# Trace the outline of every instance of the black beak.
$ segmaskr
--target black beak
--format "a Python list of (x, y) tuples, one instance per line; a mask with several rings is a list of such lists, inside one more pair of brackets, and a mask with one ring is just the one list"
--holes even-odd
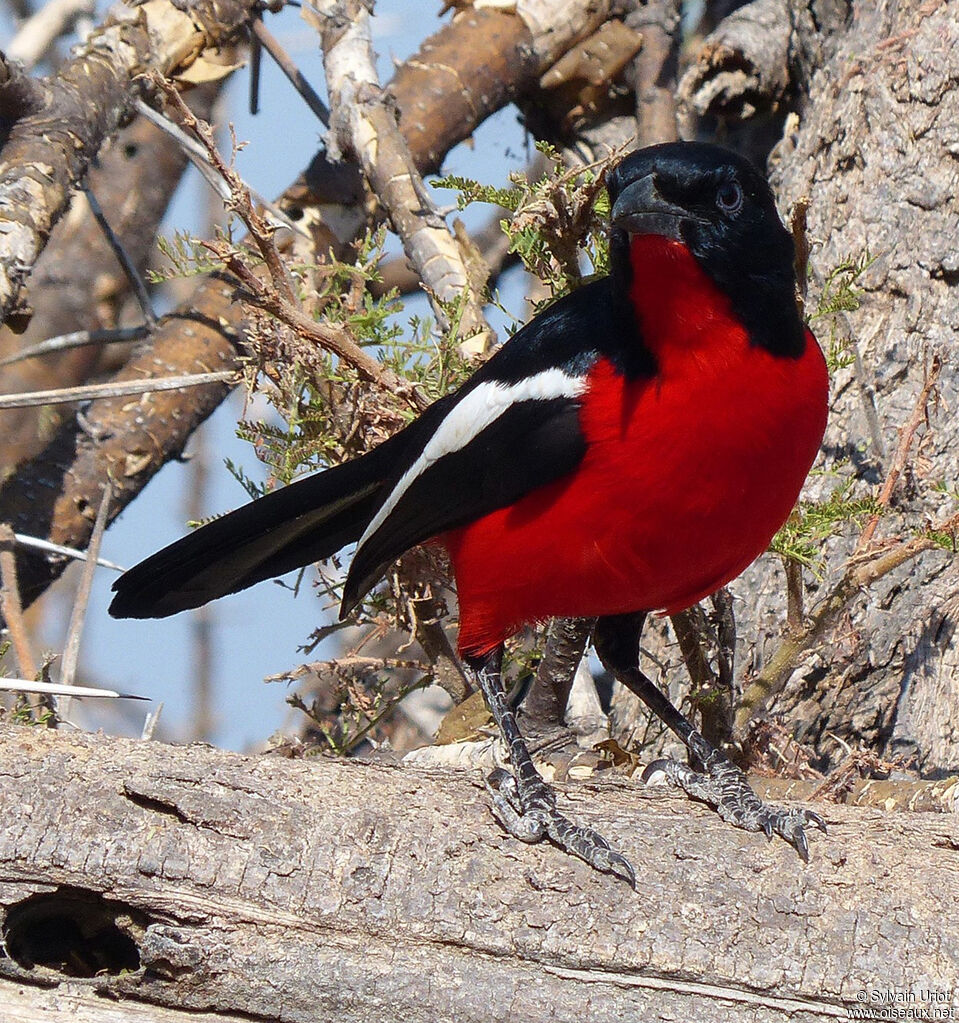
[(662, 197), (656, 187), (656, 176), (654, 172), (650, 173), (624, 187), (613, 204), (611, 215), (612, 226), (634, 234), (644, 234), (659, 235), (683, 242), (680, 232), (681, 221), (690, 219), (689, 212)]

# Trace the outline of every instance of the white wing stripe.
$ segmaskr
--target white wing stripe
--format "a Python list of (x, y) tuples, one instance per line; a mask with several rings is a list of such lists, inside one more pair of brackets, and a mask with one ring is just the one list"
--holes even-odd
[(371, 537), (387, 518), (414, 481), (439, 459), (454, 452), (461, 450), (514, 405), (523, 401), (578, 397), (586, 390), (587, 376), (573, 377), (557, 368), (552, 368), (513, 384), (507, 384), (497, 381), (484, 382), (470, 392), (449, 411), (427, 443), (423, 451), (398, 482), (360, 539), (358, 549)]

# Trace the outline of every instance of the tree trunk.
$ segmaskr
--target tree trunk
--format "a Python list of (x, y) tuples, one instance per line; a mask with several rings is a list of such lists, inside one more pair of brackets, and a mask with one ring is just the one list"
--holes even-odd
[(232, 1019), (363, 1021), (584, 1020), (800, 1021), (847, 1017), (846, 1008), (874, 990), (946, 990), (959, 974), (959, 919), (943, 909), (959, 900), (959, 834), (954, 816), (823, 807), (831, 833), (814, 839), (810, 864), (805, 867), (788, 846), (724, 826), (710, 810), (630, 784), (572, 784), (562, 798), (576, 818), (600, 828), (639, 867), (637, 892), (546, 845), (524, 846), (502, 833), (490, 816), (478, 781), (465, 775), (326, 758), (241, 757), (202, 746), (182, 747), (6, 725), (0, 729), (0, 773), (8, 780), (0, 795), (0, 896), (6, 957), (0, 959), (0, 997), (5, 1019), (185, 1020), (185, 1013), (144, 1011), (144, 1004)]
[[(959, 321), (956, 194), (959, 189), (959, 2), (857, 4), (847, 29), (820, 36), (805, 29), (810, 5), (790, 4), (797, 40), (790, 44), (803, 90), (800, 117), (771, 155), (772, 181), (784, 214), (802, 197), (809, 198), (808, 239), (812, 247), (808, 313), (815, 314), (827, 278), (842, 262), (875, 259), (858, 281), (860, 308), (813, 319), (811, 326), (824, 345), (848, 337), (853, 360), (834, 374), (829, 422), (817, 473), (808, 480), (804, 496), (820, 499), (852, 480), (851, 496), (875, 495), (888, 473), (901, 429), (913, 414), (933, 354), (941, 355), (944, 370), (875, 538), (907, 539), (956, 512), (956, 451), (959, 444), (959, 379), (954, 368)], [(959, 647), (955, 641), (959, 588), (955, 554), (940, 548), (915, 557), (854, 596), (842, 614), (789, 666), (787, 684), (751, 710), (773, 712), (828, 768), (846, 755), (850, 745), (909, 760), (926, 776), (935, 777), (959, 768)], [(787, 637), (787, 585), (779, 558), (766, 555), (732, 584), (738, 632), (737, 673), (747, 693), (753, 676), (773, 662)], [(849, 523), (823, 545), (824, 579), (805, 571), (807, 612), (838, 585), (857, 540), (858, 528)], [(643, 637), (675, 694), (686, 687), (687, 672), (665, 624), (652, 621)], [(687, 99), (706, 108), (706, 98), (735, 107), (741, 92), (725, 93), (707, 73), (717, 73), (706, 59), (685, 78)], [(628, 697), (613, 716), (624, 733), (632, 725), (634, 704)], [(740, 69), (770, 56), (759, 48), (735, 58)], [(708, 57), (736, 55), (727, 41), (705, 49)], [(738, 23), (750, 12), (777, 6), (770, 2), (743, 8)], [(845, 5), (835, 4), (830, 23), (840, 19)], [(821, 27), (830, 4), (814, 16)]]
[[(942, 379), (877, 536), (910, 536), (919, 526), (953, 514), (959, 421), (953, 414), (959, 395), (954, 352), (959, 324), (956, 193), (959, 186), (959, 4), (887, 3), (863, 5), (830, 61), (814, 76), (802, 130), (777, 151), (776, 180), (784, 209), (804, 194), (812, 197), (809, 220), (815, 284), (844, 260), (869, 254), (875, 260), (861, 279), (862, 301), (845, 324), (859, 360), (837, 373), (826, 441), (826, 466), (877, 485), (888, 473), (902, 425), (911, 417), (934, 352), (943, 356)], [(804, 724), (806, 741), (817, 747), (831, 733), (891, 754), (914, 755), (924, 772), (948, 772), (959, 766), (956, 619), (959, 585), (955, 556), (940, 549), (906, 564), (863, 593), (820, 648), (796, 672), (775, 709)], [(831, 568), (819, 593), (826, 592), (842, 562), (841, 542), (828, 551)], [(769, 576), (757, 605), (768, 607)], [(829, 341), (828, 320), (812, 324)], [(832, 490), (837, 481), (826, 477), (817, 489)], [(763, 649), (762, 626), (752, 640)]]

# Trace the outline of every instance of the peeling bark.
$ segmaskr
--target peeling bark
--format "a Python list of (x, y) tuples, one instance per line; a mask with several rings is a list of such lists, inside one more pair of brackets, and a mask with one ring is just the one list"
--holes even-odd
[[(32, 313), (28, 327), (17, 336), (7, 329), (0, 330), (0, 355), (9, 356), (36, 342), (78, 330), (110, 329), (119, 325), (122, 305), (131, 292), (128, 282), (81, 195), (77, 197), (53, 230), (49, 241), (30, 278), (29, 291)], [(108, 219), (134, 265), (143, 273), (154, 251), (158, 227), (187, 162), (181, 148), (170, 145), (168, 136), (141, 118), (120, 133), (88, 174), (88, 184), (108, 214)], [(104, 346), (90, 346), (10, 365), (0, 370), (0, 391), (11, 394), (81, 384), (103, 364)], [(48, 443), (65, 412), (48, 407), (0, 412), (0, 435), (3, 439), (0, 461), (8, 474)], [(198, 117), (208, 117), (219, 86), (197, 89), (190, 94)]]

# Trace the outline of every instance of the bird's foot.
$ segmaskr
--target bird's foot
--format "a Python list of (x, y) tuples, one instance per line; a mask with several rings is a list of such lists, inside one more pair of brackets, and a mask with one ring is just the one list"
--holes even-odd
[(794, 847), (804, 862), (809, 860), (808, 842), (805, 831), (806, 825), (812, 825), (825, 833), (827, 829), (823, 818), (813, 811), (800, 808), (788, 809), (767, 804), (755, 794), (742, 770), (721, 754), (711, 750), (709, 755), (704, 759), (705, 773), (701, 773), (686, 764), (670, 759), (660, 759), (647, 766), (642, 775), (643, 782), (649, 782), (658, 774), (662, 774), (670, 781), (679, 786), (690, 796), (714, 807), (723, 820), (747, 831), (763, 831), (769, 839), (776, 833)]
[(524, 842), (535, 843), (547, 837), (559, 847), (583, 860), (595, 869), (618, 876), (635, 888), (635, 873), (628, 860), (613, 849), (599, 833), (587, 827), (575, 824), (557, 810), (555, 793), (540, 777), (524, 776), (521, 783), (506, 770), (498, 768), (485, 779), (494, 814), (510, 835)]

